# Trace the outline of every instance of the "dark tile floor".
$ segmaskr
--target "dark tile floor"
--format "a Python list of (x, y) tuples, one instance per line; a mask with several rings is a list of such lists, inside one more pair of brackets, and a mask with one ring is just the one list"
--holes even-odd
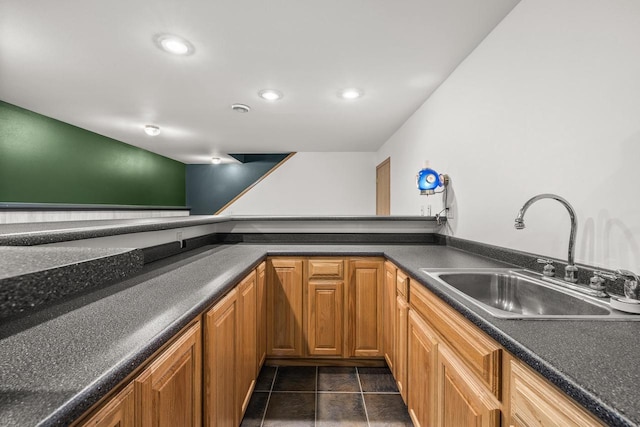
[(328, 427), (332, 426), (379, 427), (413, 426), (404, 403), (397, 389), (391, 373), (388, 368), (321, 367), (274, 367), (264, 366), (260, 374), (255, 389), (241, 425), (247, 427), (293, 426)]

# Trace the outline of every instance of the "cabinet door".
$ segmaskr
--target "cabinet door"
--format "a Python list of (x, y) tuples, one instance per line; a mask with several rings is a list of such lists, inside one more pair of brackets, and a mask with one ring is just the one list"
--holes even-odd
[(257, 323), (257, 277), (254, 270), (244, 279), (240, 283), (237, 288), (238, 292), (239, 322), (238, 320), (239, 332), (238, 330), (239, 346), (238, 352), (239, 358), (239, 363), (237, 375), (238, 383), (238, 420), (242, 419), (255, 385), (256, 375), (257, 333), (256, 329)]
[(351, 259), (349, 265), (350, 276), (349, 285), (349, 310), (350, 340), (351, 356), (370, 357), (383, 356), (382, 310), (383, 304), (383, 260), (359, 259)]
[(396, 375), (395, 366), (395, 357), (394, 353), (396, 328), (395, 329), (396, 305), (396, 282), (397, 268), (391, 263), (386, 261), (384, 265), (385, 275), (383, 294), (383, 346), (385, 359), (388, 366), (394, 375)]
[(303, 355), (302, 316), (303, 295), (302, 278), (303, 263), (301, 259), (281, 259), (277, 258), (267, 261), (267, 321), (268, 325), (267, 344), (267, 352), (269, 356), (301, 357)]
[(499, 427), (501, 419), (500, 412), (500, 405), (495, 398), (476, 378), (465, 364), (445, 345), (440, 343), (438, 347), (438, 375), (436, 394), (438, 400), (437, 421), (436, 425), (442, 427)]
[(133, 427), (135, 422), (134, 413), (134, 392), (133, 383), (131, 383), (114, 397), (103, 407), (97, 412), (87, 421), (81, 424), (84, 427)]
[(157, 427), (190, 426), (201, 426), (201, 329), (199, 321), (188, 329), (171, 345), (147, 368), (134, 380), (134, 384), (139, 421), (136, 425)]
[(602, 424), (543, 379), (519, 362), (512, 360), (510, 366), (511, 371), (510, 380), (510, 425), (514, 427), (536, 427), (541, 426), (558, 427), (562, 426), (573, 427), (583, 427), (602, 426)]
[(438, 341), (435, 334), (413, 310), (409, 310), (408, 319), (408, 360), (407, 403), (410, 416), (416, 427), (430, 427), (434, 425), (435, 419), (435, 382)]
[(204, 368), (206, 397), (205, 402), (205, 426), (214, 427), (225, 427), (238, 425), (237, 382), (237, 362), (239, 310), (238, 306), (237, 289), (233, 290), (205, 314), (204, 354), (205, 364)]
[(396, 303), (396, 308), (395, 323), (396, 327), (395, 352), (395, 376), (398, 389), (405, 403), (407, 402), (407, 374), (408, 352), (408, 321), (409, 305), (404, 296), (398, 295)]
[(262, 262), (256, 269), (257, 275), (257, 307), (256, 311), (257, 325), (257, 355), (256, 378), (265, 361), (267, 352), (267, 315), (266, 284), (266, 263)]
[(437, 331), (444, 342), (458, 353), (471, 371), (477, 376), (487, 389), (491, 391), (497, 399), (501, 399), (502, 373), (502, 347), (460, 314), (420, 284), (410, 281), (410, 306)]
[(344, 281), (310, 281), (307, 288), (307, 331), (306, 336), (308, 344), (307, 354), (311, 356), (341, 356), (343, 349), (343, 319)]

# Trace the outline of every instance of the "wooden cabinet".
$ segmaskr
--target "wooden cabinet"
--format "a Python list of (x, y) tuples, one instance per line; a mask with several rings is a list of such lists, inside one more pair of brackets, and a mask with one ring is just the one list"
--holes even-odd
[(239, 363), (237, 375), (238, 381), (238, 407), (240, 411), (238, 416), (240, 420), (248, 404), (255, 385), (257, 360), (256, 361), (257, 347), (257, 279), (256, 272), (252, 271), (246, 278), (241, 281), (237, 287), (238, 304), (239, 312), (238, 349)]
[(267, 351), (267, 300), (266, 287), (267, 283), (266, 278), (266, 262), (263, 261), (256, 269), (257, 280), (256, 287), (256, 297), (257, 301), (256, 314), (257, 327), (256, 336), (257, 355), (256, 374), (256, 378), (266, 359)]
[(492, 394), (476, 378), (467, 367), (454, 353), (449, 347), (441, 343), (438, 347), (438, 369), (435, 392), (437, 401), (436, 426), (443, 427), (499, 427), (501, 419), (501, 405)]
[(396, 302), (395, 324), (396, 328), (395, 347), (395, 378), (398, 389), (405, 403), (407, 402), (408, 358), (408, 323), (409, 305), (404, 295), (398, 295)]
[(385, 261), (384, 266), (383, 308), (383, 346), (384, 356), (388, 366), (394, 375), (396, 375), (395, 368), (395, 350), (396, 328), (395, 324), (396, 316), (396, 289), (397, 269), (395, 265), (388, 261)]
[(349, 272), (350, 276), (348, 296), (349, 355), (356, 357), (374, 357), (383, 356), (382, 314), (383, 310), (383, 282), (384, 262), (382, 258), (349, 259)]
[[(410, 286), (408, 404), (411, 415), (416, 424), (443, 427), (499, 427), (501, 420), (501, 389), (502, 351), (501, 347), (452, 309), (423, 287), (411, 281)], [(433, 396), (426, 405), (423, 399)]]
[(311, 356), (328, 356), (339, 357), (343, 355), (344, 330), (344, 267), (345, 261), (342, 257), (335, 259), (307, 259), (307, 280), (304, 287), (305, 301), (304, 307), (305, 319), (304, 336), (307, 344), (306, 355)]
[(411, 282), (410, 293), (410, 304), (412, 309), (422, 316), (438, 333), (441, 340), (445, 342), (460, 355), (469, 368), (478, 378), (497, 398), (501, 400), (502, 372), (502, 347), (495, 342), (460, 314), (450, 307), (421, 285)]
[(201, 329), (199, 321), (188, 329), (171, 345), (156, 358), (133, 382), (136, 398), (137, 420), (136, 424), (143, 427), (150, 426), (201, 426), (201, 392), (202, 376), (201, 357)]
[(307, 288), (307, 297), (309, 309), (307, 313), (307, 341), (308, 345), (307, 354), (311, 356), (341, 356), (343, 351), (343, 320), (344, 282), (340, 281), (332, 282), (310, 282)]
[(211, 427), (224, 427), (238, 425), (238, 397), (236, 376), (238, 372), (238, 333), (239, 311), (237, 293), (237, 289), (233, 289), (205, 315), (204, 326), (204, 353), (205, 409), (205, 420), (204, 425)]
[(380, 258), (277, 258), (262, 263), (202, 317), (188, 326), (162, 350), (133, 373), (128, 383), (118, 387), (118, 392), (74, 425), (99, 427), (158, 426), (238, 426), (248, 404), (259, 371), (266, 358), (385, 358), (391, 367), (399, 390), (416, 427), (497, 427), (501, 425), (516, 427), (567, 426), (602, 426), (599, 421), (554, 386), (507, 352), (487, 335), (424, 287), (414, 282), (392, 264)]
[(411, 418), (416, 426), (463, 427), (499, 427), (501, 418), (501, 404), (484, 386), (451, 349), (441, 339), (438, 333), (414, 311), (410, 309), (408, 325), (408, 368), (410, 373), (408, 377), (408, 407)]
[(258, 302), (259, 284), (259, 269), (249, 274), (205, 315), (205, 392), (205, 425), (222, 427), (237, 425), (245, 412), (255, 386), (259, 353), (258, 348), (258, 326), (259, 306)]
[[(267, 341), (267, 356), (271, 358), (287, 358), (296, 357), (349, 358), (353, 357), (378, 358), (383, 356), (383, 298), (384, 260), (380, 258), (279, 258), (271, 258), (267, 264), (267, 322), (268, 326)], [(395, 310), (391, 317), (395, 320)]]
[(268, 326), (267, 341), (267, 356), (301, 357), (304, 353), (302, 324), (303, 320), (303, 259), (274, 258), (267, 261), (267, 322)]
[(541, 426), (550, 427), (580, 427), (603, 426), (600, 422), (569, 399), (546, 380), (521, 363), (515, 360), (510, 360), (510, 420), (509, 425), (515, 427), (537, 427)]
[(416, 427), (430, 427), (435, 425), (435, 382), (438, 341), (436, 335), (414, 311), (410, 310), (408, 316), (408, 380), (407, 405), (411, 419)]
[(96, 412), (89, 420), (82, 424), (87, 427), (133, 427), (135, 424), (134, 410), (135, 404), (133, 383), (131, 383), (109, 401), (106, 405)]
[(341, 258), (311, 258), (306, 261), (306, 278), (304, 286), (305, 303), (303, 308), (305, 314), (304, 335), (307, 345), (306, 356), (327, 356), (340, 357), (343, 353), (344, 331), (344, 268), (345, 260)]

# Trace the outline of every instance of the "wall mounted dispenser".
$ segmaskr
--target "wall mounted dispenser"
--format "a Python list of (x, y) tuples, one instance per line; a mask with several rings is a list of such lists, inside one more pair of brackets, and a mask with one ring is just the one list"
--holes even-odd
[[(448, 218), (450, 213), (449, 207), (448, 205), (447, 188), (450, 182), (449, 176), (445, 174), (439, 174), (434, 170), (428, 167), (428, 163), (425, 161), (425, 167), (419, 171), (416, 177), (416, 185), (420, 191), (420, 195), (433, 195), (442, 193), (442, 203), (443, 209), (438, 213), (435, 216), (438, 225), (441, 225), (443, 218)], [(442, 189), (438, 191), (435, 190), (442, 186)]]
[[(431, 195), (444, 192), (449, 182), (449, 177), (445, 174), (439, 174), (431, 168), (425, 167), (419, 171), (416, 177), (416, 183), (421, 195)], [(443, 187), (443, 189), (439, 191), (434, 191), (439, 187)]]

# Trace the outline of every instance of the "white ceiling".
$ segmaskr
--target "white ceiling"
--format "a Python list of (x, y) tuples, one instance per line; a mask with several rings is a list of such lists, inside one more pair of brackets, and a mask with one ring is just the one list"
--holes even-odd
[[(205, 163), (214, 155), (229, 153), (254, 153), (300, 151), (376, 151), (519, 1), (515, 0), (191, 0), (0, 0), (0, 99), (37, 112), (186, 163)], [(183, 36), (195, 46), (195, 54), (184, 57), (174, 56), (157, 49), (152, 37), (162, 32)], [(365, 97), (349, 102), (338, 98), (337, 92), (343, 87), (363, 88)], [(272, 87), (284, 93), (283, 100), (268, 103), (257, 96), (258, 90)], [(154, 138), (144, 134), (142, 126), (148, 123), (160, 126), (163, 132)], [(246, 115), (230, 110), (232, 103), (247, 103), (253, 110)]]

